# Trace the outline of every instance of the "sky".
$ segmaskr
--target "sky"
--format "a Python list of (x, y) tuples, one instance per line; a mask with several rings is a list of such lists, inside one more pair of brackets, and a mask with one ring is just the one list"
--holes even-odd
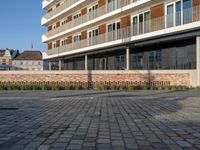
[(33, 44), (33, 49), (36, 50), (45, 51), (45, 50), (47, 46), (41, 42), (41, 38), (42, 34), (46, 32), (46, 28), (41, 26), (41, 18), (45, 13), (45, 12), (42, 8), (42, 0), (1, 0), (0, 9), (0, 49), (4, 49), (6, 48), (13, 49), (17, 49), (21, 51), (28, 50), (32, 49), (31, 48), (32, 42)]

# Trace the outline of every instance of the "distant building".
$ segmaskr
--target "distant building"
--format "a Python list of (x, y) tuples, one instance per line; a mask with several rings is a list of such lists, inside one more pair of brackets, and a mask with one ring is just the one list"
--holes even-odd
[(39, 71), (43, 70), (43, 66), (42, 53), (39, 51), (25, 51), (19, 55), (14, 59), (12, 63), (13, 69), (14, 70), (22, 70), (35, 71)]
[(6, 49), (2, 49), (1, 51), (0, 49), (0, 70), (11, 70), (12, 68), (12, 60), (19, 55), (19, 51), (17, 50)]

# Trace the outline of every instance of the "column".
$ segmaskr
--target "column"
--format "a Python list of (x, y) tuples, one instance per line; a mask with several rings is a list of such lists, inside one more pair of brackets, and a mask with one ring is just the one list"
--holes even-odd
[(200, 36), (197, 36), (196, 39), (196, 50), (197, 48), (196, 53), (196, 60), (197, 58), (196, 62), (197, 61), (196, 63), (197, 67), (196, 65), (197, 71), (197, 86), (200, 86)]
[(59, 71), (63, 70), (62, 69), (62, 61), (63, 60), (59, 59)]
[(49, 71), (51, 71), (51, 61), (47, 62), (49, 63)]
[(85, 55), (85, 69), (87, 72), (88, 68), (88, 57), (89, 56)]
[(126, 49), (126, 70), (130, 70), (130, 50), (128, 46)]

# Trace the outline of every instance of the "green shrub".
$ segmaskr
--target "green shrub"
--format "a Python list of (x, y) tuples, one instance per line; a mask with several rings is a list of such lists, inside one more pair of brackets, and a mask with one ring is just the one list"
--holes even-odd
[(105, 85), (97, 84), (95, 87), (96, 90), (109, 90), (111, 88), (107, 85)]
[(114, 84), (110, 86), (110, 89), (113, 90), (120, 90), (121, 87), (118, 85)]

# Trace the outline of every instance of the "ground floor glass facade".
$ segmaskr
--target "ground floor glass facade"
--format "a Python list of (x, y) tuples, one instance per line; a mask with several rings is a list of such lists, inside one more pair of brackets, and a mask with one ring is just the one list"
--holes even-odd
[[(196, 69), (196, 42), (195, 37), (194, 39), (169, 42), (145, 45), (136, 46), (130, 45), (129, 50), (130, 48), (130, 54), (129, 58), (130, 66), (130, 70), (177, 70), (192, 69)], [(88, 59), (87, 60), (87, 65), (88, 70), (126, 70), (126, 48), (119, 49), (110, 51), (103, 51), (105, 52), (98, 51), (98, 53), (90, 54), (86, 54)], [(85, 55), (77, 57), (65, 58), (60, 59), (62, 64), (61, 70), (85, 70)], [(52, 61), (51, 70), (59, 70), (59, 61)]]

